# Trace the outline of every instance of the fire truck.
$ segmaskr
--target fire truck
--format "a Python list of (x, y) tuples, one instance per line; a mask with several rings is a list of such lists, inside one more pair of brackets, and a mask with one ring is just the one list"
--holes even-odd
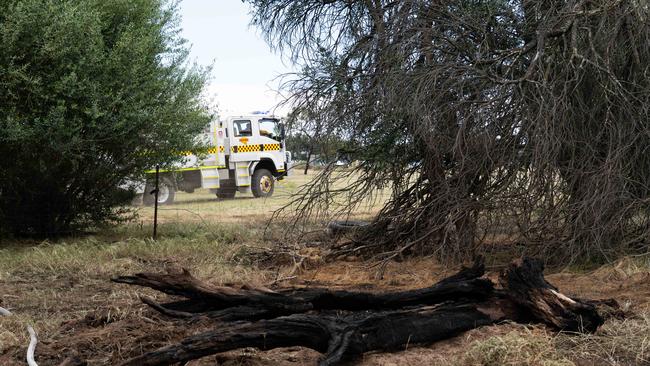
[[(273, 194), (276, 180), (281, 180), (289, 174), (292, 155), (286, 150), (284, 126), (279, 118), (265, 114), (256, 114), (241, 116), (230, 116), (223, 119), (212, 121), (199, 138), (209, 148), (203, 152), (183, 152), (184, 158), (182, 162), (167, 170), (159, 170), (158, 204), (172, 204), (177, 191), (192, 193), (199, 188), (207, 189), (221, 199), (234, 198), (237, 192), (244, 193), (252, 192), (255, 197), (269, 197)], [(149, 193), (155, 189), (155, 171), (147, 171), (147, 177), (143, 192), (143, 204), (148, 205), (154, 204), (155, 196)]]

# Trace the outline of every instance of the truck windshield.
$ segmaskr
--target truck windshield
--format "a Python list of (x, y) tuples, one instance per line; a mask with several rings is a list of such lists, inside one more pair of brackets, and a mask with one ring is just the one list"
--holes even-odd
[(275, 119), (260, 119), (259, 122), (259, 128), (260, 136), (264, 136), (279, 141), (281, 140), (281, 130), (279, 120)]

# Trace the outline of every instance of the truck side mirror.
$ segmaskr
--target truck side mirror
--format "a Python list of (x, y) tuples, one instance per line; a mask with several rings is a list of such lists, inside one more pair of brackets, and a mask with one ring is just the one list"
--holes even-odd
[(281, 140), (285, 140), (285, 128), (284, 124), (280, 124), (280, 138)]

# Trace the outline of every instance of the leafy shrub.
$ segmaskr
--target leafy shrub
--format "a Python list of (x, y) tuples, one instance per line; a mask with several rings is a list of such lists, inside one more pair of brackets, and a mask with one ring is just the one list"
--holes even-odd
[(124, 209), (118, 208), (133, 196), (121, 187), (140, 178), (144, 171), (158, 163), (169, 164), (180, 158), (173, 152), (193, 148), (193, 138), (210, 119), (206, 109), (199, 97), (206, 80), (207, 70), (188, 65), (186, 41), (179, 37), (177, 6), (164, 0), (5, 0), (0, 10), (0, 145), (0, 232), (18, 235), (51, 235), (65, 233), (123, 218)]

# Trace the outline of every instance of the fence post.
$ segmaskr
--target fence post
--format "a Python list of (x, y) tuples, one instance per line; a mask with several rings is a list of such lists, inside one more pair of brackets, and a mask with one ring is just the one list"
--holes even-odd
[(159, 165), (156, 165), (155, 183), (155, 187), (154, 191), (155, 195), (154, 204), (154, 215), (153, 236), (154, 242), (157, 238), (157, 227), (158, 205), (159, 183)]

